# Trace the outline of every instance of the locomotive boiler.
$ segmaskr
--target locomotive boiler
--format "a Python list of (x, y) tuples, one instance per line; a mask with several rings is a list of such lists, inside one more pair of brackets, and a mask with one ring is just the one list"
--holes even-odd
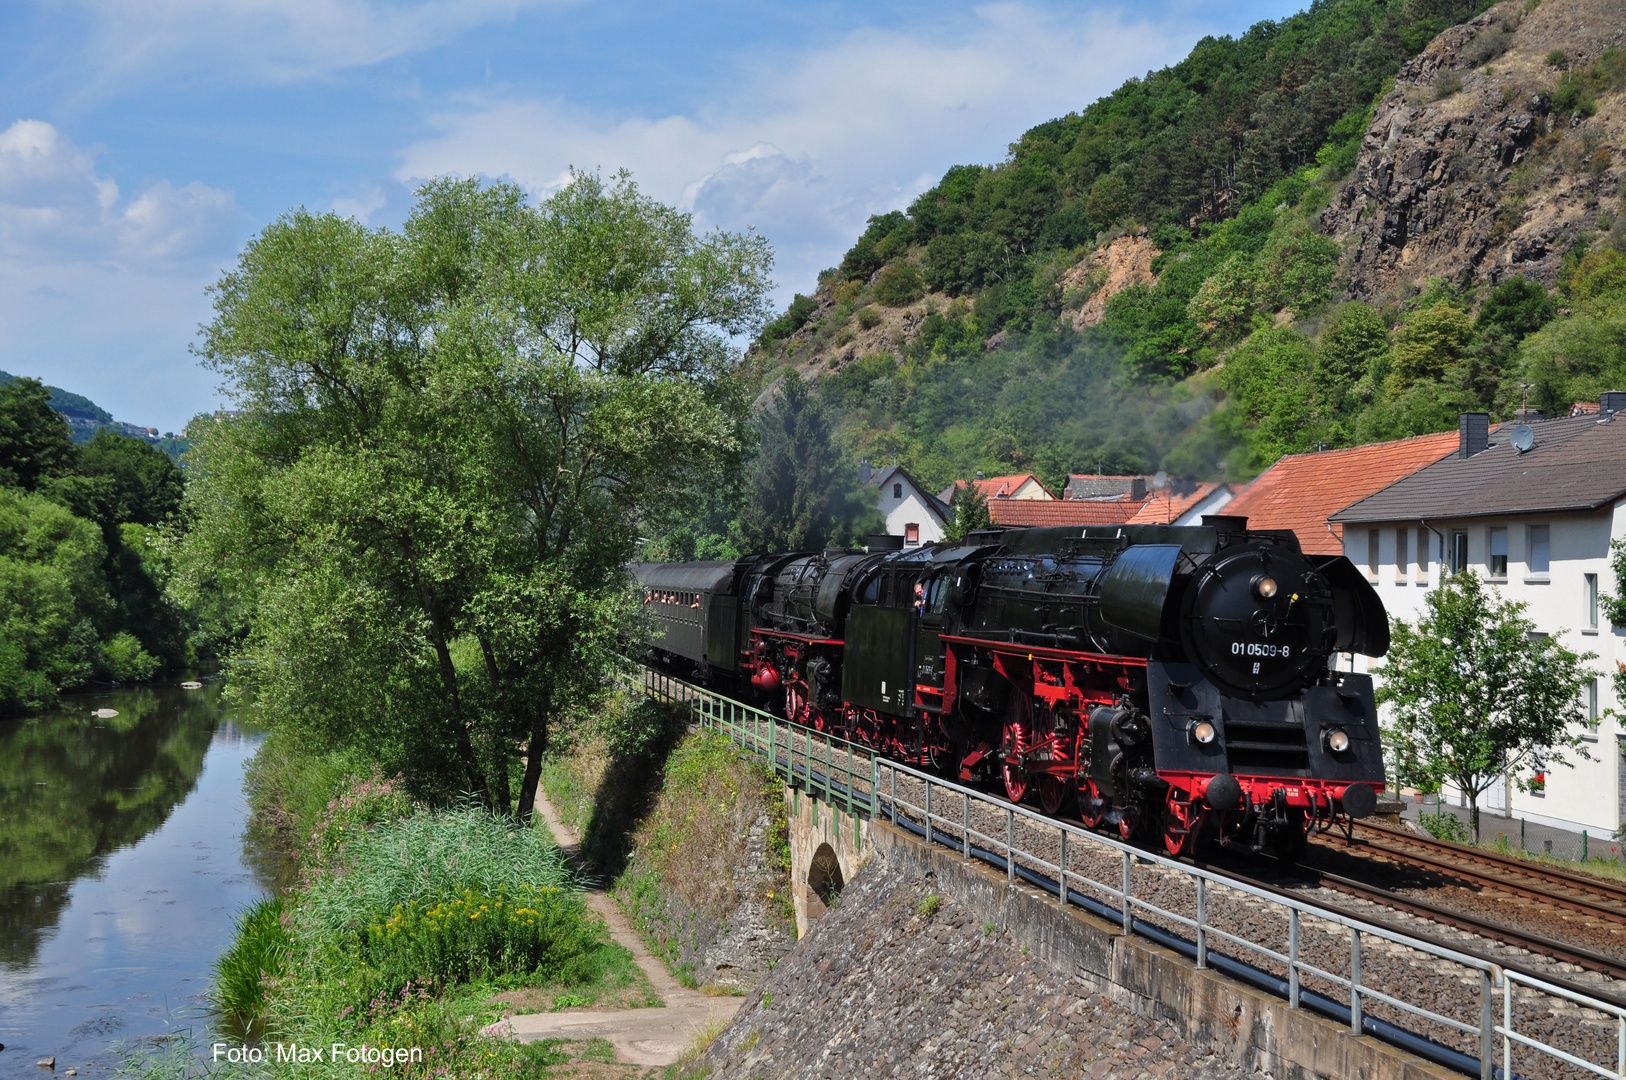
[(891, 551), (828, 550), (707, 563), (633, 565), (650, 614), (647, 648), (653, 659), (732, 694), (754, 698), (792, 720), (863, 743), (893, 758), (969, 782), (1001, 786), (1008, 798), (1164, 846), (1180, 856), (1209, 841), (1297, 858), (1311, 832), (1371, 814), (1384, 777), (1371, 679), (1339, 668), (1337, 657), (1387, 651), (1388, 619), (1374, 590), (1346, 558), (1305, 554), (1291, 532), (1247, 530), (1245, 519), (1209, 516), (1201, 526), (1090, 526), (978, 532), (962, 542)]

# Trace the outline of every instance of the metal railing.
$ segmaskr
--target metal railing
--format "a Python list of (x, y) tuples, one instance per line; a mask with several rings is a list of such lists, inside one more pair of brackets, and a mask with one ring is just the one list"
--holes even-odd
[[(1512, 1080), (1514, 1044), (1590, 1075), (1626, 1080), (1626, 1009), (1437, 944), (1255, 887), (1201, 867), (1179, 862), (876, 755), (864, 746), (800, 725), (647, 667), (639, 667), (641, 688), (653, 698), (689, 708), (697, 721), (767, 759), (779, 775), (852, 814), (882, 820), (995, 867), (1057, 898), (1194, 960), (1199, 968), (1213, 968), (1284, 998), (1291, 1009), (1307, 1008), (1451, 1069), (1488, 1080)], [(1455, 967), (1458, 980), (1477, 985), (1477, 1016), (1471, 1023), (1389, 994), (1363, 977), (1363, 950), (1374, 939)], [(1617, 1033), (1613, 1067), (1599, 1064), (1514, 1028), (1518, 1002), (1556, 998), (1613, 1020)], [(1287, 941), (1285, 952), (1214, 924), (1214, 890), (1286, 917)], [(1134, 869), (1138, 866), (1190, 883), (1195, 899), (1191, 915), (1136, 894)], [(1476, 1057), (1371, 1014), (1372, 1002), (1473, 1038)], [(1305, 920), (1347, 941), (1347, 963), (1336, 972), (1303, 956)], [(1118, 865), (1111, 882), (1072, 868), (1069, 852)], [(1054, 835), (1054, 846), (1042, 851), (1018, 843), (1018, 829)], [(1253, 958), (1251, 962), (1213, 948), (1215, 940)], [(1305, 987), (1306, 978), (1336, 989), (1336, 996)], [(1493, 1048), (1498, 1036), (1503, 1041), (1500, 1068)], [(1275, 965), (1281, 976), (1259, 965)]]

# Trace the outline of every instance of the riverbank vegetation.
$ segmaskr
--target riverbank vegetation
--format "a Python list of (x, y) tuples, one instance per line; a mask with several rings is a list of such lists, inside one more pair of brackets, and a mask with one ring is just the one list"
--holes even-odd
[[(221, 1023), (213, 1038), (327, 1047), (332, 1044), (419, 1047), (424, 1057), (400, 1070), (399, 1076), (538, 1076), (566, 1057), (552, 1045), (528, 1047), (479, 1035), (480, 1027), (499, 1019), (516, 993), (545, 1009), (591, 1005), (642, 1006), (660, 1004), (628, 951), (609, 941), (603, 921), (593, 915), (559, 850), (544, 830), (524, 828), (469, 801), (434, 810), (408, 800), (402, 782), (373, 776), (344, 776), (303, 835), (295, 885), (241, 914), (234, 944), (218, 961), (212, 991)], [(212, 1067), (213, 1075), (367, 1075), (367, 1063), (270, 1062)], [(169, 1048), (133, 1053), (127, 1069), (150, 1080), (194, 1075), (199, 1064)]]
[(48, 391), (36, 380), (18, 379), (0, 387), (0, 715), (42, 709), (60, 692), (103, 682), (142, 682), (164, 670), (192, 662), (209, 644), (198, 639), (183, 610), (167, 597), (171, 543), (163, 528), (175, 522), (184, 484), (183, 473), (165, 453), (141, 441), (102, 430), (88, 445), (74, 445), (64, 417), (51, 407)]

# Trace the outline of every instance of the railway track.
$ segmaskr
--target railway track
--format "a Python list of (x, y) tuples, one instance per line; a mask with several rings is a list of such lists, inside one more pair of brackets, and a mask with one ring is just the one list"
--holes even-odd
[[(1328, 839), (1310, 849), (1317, 857), (1295, 869), (1322, 887), (1602, 975), (1626, 983), (1626, 886), (1518, 859), (1362, 822), (1353, 841)], [(1401, 892), (1370, 880), (1372, 863), (1386, 864), (1404, 878), (1408, 891)], [(1484, 957), (1539, 978), (1555, 979), (1555, 972), (1522, 965), (1503, 956)], [(1230, 868), (1226, 872), (1253, 885), (1291, 894), (1284, 880), (1262, 881)], [(1328, 852), (1345, 856), (1336, 870), (1326, 865)], [(1626, 999), (1626, 987), (1609, 987), (1609, 996)], [(1599, 986), (1575, 987), (1596, 994)]]
[[(1575, 904), (1575, 909), (1626, 920), (1626, 884), (1566, 871), (1556, 867), (1363, 821), (1356, 823), (1359, 840), (1351, 846), (1372, 850), (1416, 864), (1449, 871), (1505, 889), (1522, 889), (1537, 893), (1543, 899)], [(1526, 886), (1507, 880), (1510, 873), (1536, 885)]]

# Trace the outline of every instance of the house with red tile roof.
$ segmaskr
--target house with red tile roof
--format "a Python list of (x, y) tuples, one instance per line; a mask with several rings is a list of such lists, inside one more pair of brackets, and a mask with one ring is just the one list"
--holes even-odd
[(1133, 500), (1126, 497), (1118, 499), (1057, 500), (1015, 499), (989, 500), (988, 505), (992, 524), (1001, 527), (1077, 526), (1082, 525), (1115, 525), (1127, 523), (1145, 504), (1145, 500)]
[(1226, 515), (1246, 516), (1251, 529), (1292, 529), (1295, 533), (1307, 553), (1333, 555), (1344, 553), (1342, 527), (1328, 521), (1330, 516), (1458, 450), (1459, 432), (1449, 431), (1381, 443), (1283, 457), (1235, 496), (1225, 508)]
[(1227, 507), (1234, 497), (1235, 486), (1214, 482), (1203, 482), (1193, 485), (1176, 485), (1153, 491), (1137, 513), (1127, 523), (1136, 525), (1151, 524), (1196, 525), (1205, 514), (1230, 513)]
[[(980, 474), (971, 482), (991, 505), (996, 500), (1054, 500), (1058, 497), (1052, 492), (1032, 473), (1024, 473), (983, 478)], [(954, 491), (969, 482), (960, 479), (937, 496), (944, 503), (951, 502)]]

